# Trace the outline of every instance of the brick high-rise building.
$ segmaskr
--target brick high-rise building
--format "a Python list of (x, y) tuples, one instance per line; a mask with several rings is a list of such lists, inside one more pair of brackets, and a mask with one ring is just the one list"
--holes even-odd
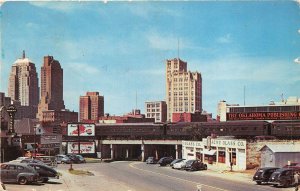
[(42, 112), (52, 110), (56, 111), (60, 111), (65, 108), (63, 97), (63, 70), (61, 67), (60, 63), (51, 56), (45, 56), (43, 65), (41, 68), (41, 97), (38, 108), (38, 117), (41, 122), (42, 120), (43, 116)]
[(167, 118), (168, 121), (172, 121), (172, 113), (189, 113), (202, 112), (202, 78), (200, 73), (187, 71), (187, 63), (177, 58), (166, 61), (166, 95), (167, 109), (168, 113)]
[(105, 116), (104, 115), (104, 96), (101, 96), (100, 97), (99, 92), (87, 92), (85, 96), (80, 96), (80, 122), (87, 121), (98, 121), (99, 117)]
[(31, 61), (25, 56), (25, 51), (23, 51), (23, 57), (16, 60), (14, 64), (12, 65), (12, 69), (9, 78), (8, 92), (8, 96), (13, 100), (11, 101), (19, 101), (21, 106), (25, 106), (23, 107), (29, 111), (27, 112), (34, 113), (34, 115), (32, 116), (27, 116), (25, 117), (35, 118), (35, 115), (37, 111), (37, 107), (39, 99), (39, 95), (38, 80), (35, 64)]

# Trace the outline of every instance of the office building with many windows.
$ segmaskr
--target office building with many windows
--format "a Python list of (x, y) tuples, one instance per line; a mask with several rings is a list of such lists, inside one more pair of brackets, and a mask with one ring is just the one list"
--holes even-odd
[(45, 56), (43, 65), (41, 68), (41, 97), (38, 108), (38, 113), (37, 117), (41, 121), (43, 121), (43, 112), (51, 110), (52, 111), (60, 111), (64, 109), (65, 109), (65, 107), (63, 97), (63, 70), (61, 67), (60, 63), (51, 56)]
[(167, 118), (167, 106), (165, 101), (148, 101), (150, 102), (145, 102), (146, 114), (146, 118), (154, 118), (155, 120), (155, 122), (166, 122)]
[(187, 63), (177, 58), (166, 61), (166, 91), (167, 113), (168, 111), (167, 120), (172, 122), (172, 113), (189, 113), (202, 112), (202, 78), (200, 72), (191, 72), (187, 70)]
[(99, 92), (87, 92), (85, 96), (80, 96), (80, 122), (87, 121), (94, 121), (94, 122), (98, 121), (99, 117), (100, 117), (104, 116), (104, 96), (100, 96)]
[[(12, 101), (18, 101), (23, 108), (29, 112), (24, 112), (26, 113), (30, 113), (34, 115), (25, 116), (23, 117), (34, 118), (35, 118), (36, 113), (39, 99), (39, 95), (38, 80), (35, 64), (31, 61), (25, 56), (25, 51), (23, 51), (23, 54), (22, 58), (17, 59), (13, 65), (12, 64), (12, 69), (9, 76), (8, 95), (8, 97), (10, 97)], [(22, 118), (22, 116), (19, 117)]]

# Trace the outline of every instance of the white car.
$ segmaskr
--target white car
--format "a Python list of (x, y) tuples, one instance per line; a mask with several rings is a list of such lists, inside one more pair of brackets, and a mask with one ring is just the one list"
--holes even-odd
[(174, 164), (173, 167), (175, 169), (183, 169), (184, 168), (187, 161), (186, 159), (181, 160), (183, 161)]

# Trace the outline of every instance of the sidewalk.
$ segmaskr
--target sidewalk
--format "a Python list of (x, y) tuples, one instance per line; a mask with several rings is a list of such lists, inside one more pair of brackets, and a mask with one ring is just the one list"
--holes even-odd
[(252, 178), (254, 174), (257, 171), (254, 169), (243, 171), (232, 171), (224, 169), (221, 169), (210, 167), (209, 166), (207, 171), (201, 171), (201, 173), (204, 173), (210, 176), (218, 177), (226, 179), (234, 180), (235, 181), (239, 181), (243, 182), (252, 183)]
[(81, 191), (85, 190), (92, 191), (99, 191), (99, 187), (101, 184), (101, 191), (113, 191), (111, 190), (126, 191), (131, 190), (130, 185), (126, 185), (125, 183), (114, 180), (107, 177), (99, 172), (90, 171), (90, 169), (84, 168), (83, 168), (79, 165), (74, 165), (73, 168), (77, 170), (88, 170), (94, 174), (94, 176), (80, 175), (75, 175), (70, 173), (68, 169), (69, 166), (65, 168), (57, 170), (63, 175), (60, 177), (63, 183), (63, 187), (62, 187), (61, 191)]

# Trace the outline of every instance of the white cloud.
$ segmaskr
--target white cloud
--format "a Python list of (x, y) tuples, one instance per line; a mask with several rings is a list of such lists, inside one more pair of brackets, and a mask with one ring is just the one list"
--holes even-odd
[(230, 43), (231, 41), (231, 34), (225, 34), (227, 35), (218, 38), (217, 41), (218, 43), (222, 43), (222, 44), (226, 43)]
[(179, 50), (186, 49), (205, 49), (201, 47), (201, 46), (193, 44), (189, 39), (185, 38), (176, 37), (174, 34), (163, 34), (156, 32), (150, 32), (145, 34), (147, 40), (151, 48), (162, 50), (166, 51), (171, 50), (171, 51), (178, 50), (178, 44), (179, 46)]
[(79, 7), (78, 3), (70, 1), (69, 2), (59, 1), (51, 1), (53, 2), (46, 0), (43, 0), (39, 1), (29, 1), (30, 4), (34, 6), (44, 8), (51, 9), (63, 12), (69, 12), (75, 10), (76, 8), (80, 8), (80, 5)]
[(299, 35), (300, 33), (300, 28), (298, 31)]
[(70, 70), (77, 73), (77, 74), (81, 74), (82, 76), (91, 75), (95, 75), (100, 73), (100, 70), (97, 68), (86, 63), (66, 63), (65, 65), (68, 69), (69, 70)]
[(177, 48), (178, 40), (179, 39), (171, 35), (162, 36), (158, 34), (154, 33), (153, 33), (147, 36), (148, 43), (149, 41), (150, 47), (151, 47), (155, 49), (166, 50), (176, 50)]
[(160, 6), (158, 6), (154, 3), (155, 4), (150, 4), (144, 3), (141, 9), (141, 6), (136, 6), (136, 4), (128, 4), (126, 7), (127, 10), (131, 12), (131, 14), (135, 15), (142, 18), (146, 19), (151, 18), (148, 16), (160, 14), (167, 15), (174, 17), (178, 17), (182, 15), (183, 14), (179, 11)]
[(202, 74), (203, 79), (212, 79), (217, 81), (232, 80), (243, 81), (241, 80), (256, 82), (264, 82), (262, 83), (271, 82), (280, 84), (285, 83), (293, 83), (296, 81), (300, 80), (297, 74), (299, 72), (300, 68), (299, 69), (285, 60), (275, 60), (272, 58), (262, 58), (240, 57), (228, 57), (224, 56), (223, 58), (219, 58), (214, 60), (192, 60), (188, 62), (192, 72), (194, 68), (200, 68), (200, 71)]
[(300, 57), (299, 57), (295, 59), (294, 62), (298, 64), (300, 64)]

